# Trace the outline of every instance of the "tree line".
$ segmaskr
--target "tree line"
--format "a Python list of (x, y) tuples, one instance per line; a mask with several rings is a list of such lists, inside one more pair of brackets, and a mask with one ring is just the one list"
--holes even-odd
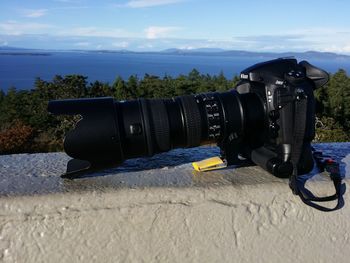
[[(233, 88), (238, 83), (239, 79), (236, 75), (231, 79), (226, 78), (223, 73), (216, 75), (201, 74), (194, 68), (189, 74), (176, 77), (167, 76), (161, 77), (146, 74), (142, 79), (133, 74), (127, 79), (119, 77), (111, 84), (98, 81), (88, 82), (87, 77), (79, 75), (56, 76), (50, 81), (45, 81), (39, 78), (35, 82), (34, 88), (30, 90), (17, 90), (11, 87), (7, 93), (0, 91), (0, 154), (7, 154), (29, 152), (38, 152), (61, 151), (65, 132), (71, 129), (79, 117), (75, 116), (53, 116), (47, 112), (48, 101), (56, 99), (112, 96), (119, 100), (126, 100), (140, 98), (166, 98), (188, 94), (216, 91), (225, 91)], [(340, 70), (331, 77), (330, 82), (324, 87), (316, 91), (317, 105), (317, 129), (316, 140), (321, 142), (330, 141), (349, 141), (350, 119), (350, 79), (344, 70)]]

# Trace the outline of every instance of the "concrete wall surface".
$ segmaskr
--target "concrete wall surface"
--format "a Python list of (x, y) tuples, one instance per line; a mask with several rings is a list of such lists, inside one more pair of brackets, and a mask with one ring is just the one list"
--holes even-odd
[[(338, 262), (350, 262), (350, 222), (349, 193), (344, 194), (345, 207), (335, 212), (325, 213), (307, 206), (291, 193), (287, 180), (275, 178), (257, 167), (248, 167), (222, 170), (204, 173), (194, 173), (189, 163), (171, 167), (145, 170), (112, 171), (93, 177), (74, 180), (64, 180), (59, 177), (67, 158), (64, 154), (37, 154), (33, 155), (17, 155), (0, 157), (0, 262)], [(316, 174), (307, 185), (317, 194), (327, 194), (333, 191), (331, 183), (326, 181), (325, 174)], [(342, 170), (346, 173), (346, 184), (350, 175), (350, 154), (342, 154)], [(24, 165), (11, 165), (19, 162)]]

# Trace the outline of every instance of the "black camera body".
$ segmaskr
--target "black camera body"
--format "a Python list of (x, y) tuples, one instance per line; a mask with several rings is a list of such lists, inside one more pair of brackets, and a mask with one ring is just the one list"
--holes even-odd
[(274, 175), (280, 177), (288, 177), (297, 169), (299, 174), (309, 173), (313, 166), (313, 162), (310, 143), (315, 136), (315, 102), (313, 91), (327, 82), (329, 77), (326, 72), (311, 65), (305, 61), (298, 63), (294, 58), (282, 58), (254, 65), (241, 72), (240, 81), (234, 89), (221, 93), (217, 92), (182, 96), (169, 99), (141, 99), (119, 102), (111, 98), (93, 98), (49, 101), (49, 111), (54, 114), (82, 115), (82, 119), (77, 123), (75, 128), (66, 135), (64, 146), (66, 153), (74, 158), (68, 163), (66, 177), (118, 165), (126, 159), (149, 155), (181, 147), (195, 147), (202, 144), (215, 143), (221, 148), (222, 156), (230, 164), (240, 164), (241, 156), (252, 161)]
[[(296, 127), (302, 125), (303, 134), (299, 136), (302, 141), (301, 146), (300, 159), (297, 160), (298, 174), (304, 174), (310, 172), (313, 167), (313, 162), (310, 142), (315, 138), (315, 107), (314, 90), (328, 82), (329, 77), (326, 72), (311, 65), (307, 62), (303, 61), (298, 64), (296, 60), (291, 58), (279, 59), (257, 64), (242, 71), (240, 75), (241, 82), (236, 87), (239, 94), (246, 94), (253, 93), (259, 96), (264, 106), (265, 113), (263, 126), (256, 130), (250, 130), (248, 135), (243, 137), (240, 152), (243, 156), (250, 159), (255, 163), (274, 175), (278, 177), (289, 177), (293, 171), (292, 158), (293, 151), (296, 151)], [(296, 112), (296, 101), (304, 100), (305, 107), (302, 111)]]

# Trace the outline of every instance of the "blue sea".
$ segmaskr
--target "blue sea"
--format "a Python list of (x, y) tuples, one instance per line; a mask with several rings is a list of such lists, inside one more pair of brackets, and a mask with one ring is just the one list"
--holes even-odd
[[(175, 77), (181, 74), (187, 74), (194, 68), (203, 74), (218, 74), (222, 71), (226, 77), (231, 78), (235, 75), (239, 74), (242, 70), (256, 63), (271, 59), (277, 58), (277, 55), (269, 57), (263, 56), (217, 56), (208, 54), (196, 55), (187, 54), (183, 55), (179, 54), (147, 53), (126, 53), (66, 52), (51, 52), (45, 55), (15, 54), (0, 54), (0, 89), (6, 91), (11, 87), (15, 87), (18, 89), (33, 89), (35, 78), (39, 78), (49, 81), (56, 75), (80, 74), (88, 77), (88, 81), (92, 82), (96, 80), (112, 83), (118, 75), (126, 79), (131, 75), (136, 75), (141, 78), (146, 74), (156, 75), (161, 77), (167, 75)], [(329, 59), (322, 58), (308, 58), (309, 62), (332, 73), (336, 72), (340, 67), (350, 72), (350, 59), (339, 58)], [(297, 59), (305, 59), (301, 57)]]

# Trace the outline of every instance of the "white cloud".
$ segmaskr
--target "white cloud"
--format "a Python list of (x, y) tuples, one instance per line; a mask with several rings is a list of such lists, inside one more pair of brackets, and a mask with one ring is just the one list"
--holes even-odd
[(148, 50), (152, 50), (154, 47), (155, 46), (150, 43), (145, 43), (147, 44), (138, 45), (137, 48), (142, 50), (146, 50), (144, 49)]
[(180, 3), (178, 2), (183, 2), (183, 0), (132, 0), (123, 5), (125, 6), (133, 8), (139, 8), (150, 7), (166, 5)]
[(87, 6), (61, 6), (63, 7), (58, 7), (47, 9), (22, 9), (18, 10), (18, 12), (22, 17), (31, 18), (37, 18), (42, 17), (48, 14), (49, 12), (52, 13), (57, 10), (74, 10), (85, 9), (90, 8)]
[(123, 37), (129, 37), (133, 36), (133, 34), (122, 29), (116, 28), (108, 28), (88, 27), (76, 27), (78, 28), (74, 28), (62, 30), (57, 32), (58, 35), (73, 36), (94, 37), (110, 37), (114, 38)]
[(176, 47), (183, 50), (192, 50), (198, 48), (202, 48), (202, 46), (196, 47), (192, 45), (183, 45)]
[(10, 20), (12, 21), (8, 21), (1, 23), (0, 24), (0, 33), (11, 35), (29, 34), (38, 33), (43, 33), (46, 29), (53, 28), (53, 26), (51, 25), (39, 23), (22, 23), (15, 21)]
[(77, 42), (79, 43), (75, 43), (74, 45), (80, 47), (86, 47), (90, 46), (91, 43), (87, 42)]
[(129, 46), (129, 42), (125, 41), (121, 41), (123, 42), (116, 42), (112, 43), (112, 46), (118, 48), (127, 48)]
[(23, 16), (25, 17), (32, 18), (36, 18), (41, 17), (47, 14), (48, 10), (46, 9), (24, 9), (26, 10), (22, 10)]
[[(309, 27), (311, 28), (296, 29), (292, 31), (302, 35), (302, 39), (311, 43), (306, 48), (304, 45), (303, 49), (312, 50), (322, 51), (327, 52), (346, 53), (350, 54), (350, 31), (348, 28), (344, 28), (336, 27), (338, 28), (328, 27)], [(294, 45), (298, 45), (297, 41)]]
[(72, 6), (58, 7), (50, 9), (51, 10), (76, 10), (84, 9), (88, 9), (91, 7), (87, 6), (83, 5), (85, 6)]
[(275, 32), (275, 34), (250, 35), (240, 36), (236, 36), (231, 39), (232, 44), (239, 49), (258, 51), (286, 52), (289, 51), (307, 51), (311, 50), (318, 51), (342, 53), (350, 53), (350, 31), (348, 28), (316, 27), (306, 27), (304, 28), (299, 28), (286, 30), (279, 32)]
[(178, 27), (168, 27), (154, 26), (150, 26), (144, 30), (148, 39), (152, 39), (168, 37), (172, 32), (180, 30), (180, 28)]
[(346, 54), (350, 54), (350, 44), (347, 44), (343, 45), (329, 45), (325, 47), (319, 49), (320, 51), (329, 52), (342, 53)]

